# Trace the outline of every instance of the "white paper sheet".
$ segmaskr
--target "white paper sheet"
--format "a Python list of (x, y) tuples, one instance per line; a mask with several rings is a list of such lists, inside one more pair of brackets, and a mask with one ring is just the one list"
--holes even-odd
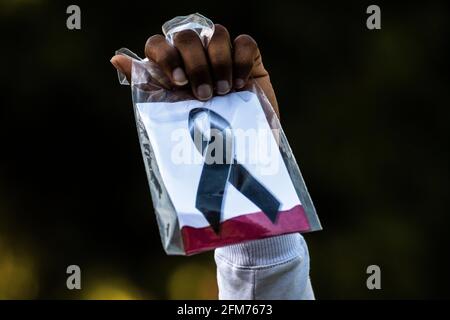
[[(155, 154), (164, 183), (179, 217), (180, 227), (185, 226), (200, 228), (210, 226), (200, 211), (195, 208), (197, 190), (203, 166), (203, 158), (196, 148), (189, 134), (188, 127), (188, 114), (194, 108), (207, 108), (216, 112), (230, 123), (234, 133), (252, 135), (251, 139), (235, 139), (235, 158), (282, 203), (280, 211), (289, 210), (300, 203), (276, 143), (256, 95), (247, 91), (228, 94), (224, 96), (217, 96), (206, 102), (193, 100), (170, 103), (137, 103), (137, 109), (146, 129)], [(250, 213), (262, 211), (228, 182), (226, 186), (222, 212), (222, 221)], [(272, 152), (262, 152), (268, 149)]]

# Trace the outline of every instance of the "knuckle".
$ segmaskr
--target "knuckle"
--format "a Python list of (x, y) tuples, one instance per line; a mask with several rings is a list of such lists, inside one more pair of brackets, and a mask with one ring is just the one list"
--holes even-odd
[(152, 47), (158, 46), (163, 41), (165, 41), (165, 37), (160, 34), (156, 34), (149, 37), (146, 42), (145, 47), (146, 50)]
[(198, 36), (196, 32), (192, 30), (184, 30), (175, 34), (174, 38), (174, 42), (175, 44), (184, 46), (189, 44), (198, 39)]
[(235, 38), (234, 43), (235, 47), (239, 47), (252, 50), (257, 50), (258, 48), (257, 43), (251, 36), (246, 34), (242, 34)]
[(215, 24), (215, 28), (213, 38), (217, 37), (224, 38), (229, 38), (229, 33), (228, 31), (223, 25), (219, 24)]
[(153, 57), (158, 56), (158, 54), (162, 47), (162, 44), (166, 41), (163, 35), (157, 34), (159, 35), (154, 35), (148, 38), (145, 45), (145, 54), (149, 57)]

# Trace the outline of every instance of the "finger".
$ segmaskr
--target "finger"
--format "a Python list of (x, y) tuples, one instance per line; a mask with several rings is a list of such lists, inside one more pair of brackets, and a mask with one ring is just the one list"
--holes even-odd
[(130, 81), (131, 77), (132, 59), (128, 57), (121, 55), (115, 55), (111, 60), (111, 62), (116, 69), (125, 75), (127, 80)]
[(145, 47), (145, 53), (148, 58), (158, 64), (166, 76), (176, 85), (181, 86), (187, 84), (188, 82), (187, 78), (182, 68), (182, 63), (181, 58), (176, 48), (170, 45), (166, 40), (164, 36), (160, 35), (154, 35), (147, 40)]
[(207, 49), (212, 71), (212, 75), (215, 82), (215, 89), (217, 93), (222, 95), (227, 93), (230, 91), (232, 84), (232, 60), (230, 36), (226, 28), (216, 23), (214, 32)]
[(183, 30), (176, 34), (174, 38), (174, 46), (178, 49), (183, 61), (187, 76), (191, 84), (194, 95), (200, 100), (206, 100), (212, 97), (212, 82), (207, 59), (203, 45), (198, 35), (193, 30)]
[(248, 35), (239, 35), (234, 41), (234, 51), (233, 68), (234, 84), (235, 88), (239, 89), (245, 86), (247, 82), (252, 71), (254, 65), (259, 56), (259, 50), (255, 40)]

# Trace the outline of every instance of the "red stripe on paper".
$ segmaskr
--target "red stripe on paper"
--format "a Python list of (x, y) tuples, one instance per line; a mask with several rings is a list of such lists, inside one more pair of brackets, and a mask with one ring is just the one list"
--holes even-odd
[(222, 222), (220, 228), (220, 234), (217, 235), (210, 226), (201, 228), (197, 228), (185, 226), (181, 229), (185, 251), (187, 255), (201, 252), (212, 249), (245, 241), (259, 239), (282, 234), (298, 232), (305, 232), (310, 230), (310, 226), (303, 208), (300, 204), (288, 210), (279, 212), (276, 223), (274, 223), (268, 219), (264, 212), (257, 212), (236, 217)]

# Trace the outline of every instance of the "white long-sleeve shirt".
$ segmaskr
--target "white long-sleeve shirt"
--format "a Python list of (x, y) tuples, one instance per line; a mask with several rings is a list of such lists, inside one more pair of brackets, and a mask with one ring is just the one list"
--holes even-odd
[(303, 237), (298, 233), (294, 233), (270, 238), (262, 239), (215, 249), (215, 259), (217, 266), (217, 277), (219, 289), (219, 299), (229, 300), (234, 299), (270, 300), (283, 299), (293, 300), (298, 299), (310, 300), (314, 299), (314, 295), (309, 277), (309, 257), (307, 245)]

